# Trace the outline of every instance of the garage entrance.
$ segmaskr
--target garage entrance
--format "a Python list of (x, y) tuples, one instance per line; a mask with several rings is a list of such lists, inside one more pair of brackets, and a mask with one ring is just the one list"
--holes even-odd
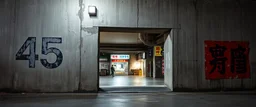
[[(101, 91), (114, 92), (129, 92), (134, 91), (139, 92), (166, 91), (170, 91), (171, 87), (167, 84), (168, 80), (172, 80), (172, 77), (166, 75), (165, 64), (165, 60), (170, 64), (166, 58), (171, 58), (164, 56), (165, 52), (165, 48), (170, 52), (166, 47), (166, 40), (170, 39), (170, 33), (171, 29), (163, 28), (122, 28), (104, 27), (100, 27), (99, 30), (99, 74), (99, 87)], [(113, 67), (116, 72), (111, 72), (111, 67)]]

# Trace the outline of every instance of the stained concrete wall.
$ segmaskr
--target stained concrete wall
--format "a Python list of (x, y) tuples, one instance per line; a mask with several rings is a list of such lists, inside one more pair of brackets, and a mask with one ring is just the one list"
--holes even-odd
[[(223, 89), (228, 88), (235, 89), (239, 88), (256, 89), (256, 80), (255, 67), (256, 59), (254, 55), (256, 51), (254, 42), (256, 38), (252, 35), (256, 33), (254, 29), (256, 24), (255, 19), (255, 1), (251, 0), (63, 0), (59, 1), (55, 0), (0, 0), (1, 11), (0, 24), (0, 85), (0, 89), (5, 89), (22, 90), (36, 92), (71, 92), (79, 90), (92, 91), (97, 91), (97, 68), (98, 44), (97, 28), (87, 28), (94, 26), (121, 27), (137, 27), (160, 28), (173, 28), (174, 32), (173, 47), (173, 73), (173, 84), (174, 90), (181, 89), (200, 90)], [(204, 72), (204, 40), (223, 40), (250, 41), (250, 53), (251, 75), (251, 79), (217, 80), (206, 80)], [(62, 63), (58, 68), (52, 69), (47, 69), (41, 64), (40, 59), (44, 58), (53, 63), (56, 59), (54, 54), (42, 55), (42, 37), (62, 37), (62, 44), (54, 44), (50, 43), (48, 47), (55, 47), (61, 50), (63, 57)], [(35, 68), (28, 68), (28, 60), (15, 60), (16, 54), (28, 37), (36, 37), (36, 52), (39, 56), (39, 60), (35, 60)], [(98, 10), (98, 17), (90, 17), (87, 12), (88, 5), (95, 5)]]
[[(177, 21), (180, 29), (175, 29), (174, 42), (174, 90), (215, 90), (222, 90), (229, 89), (227, 90), (240, 89), (256, 89), (255, 59), (256, 60), (254, 55), (256, 51), (255, 46), (255, 41), (256, 39), (254, 35), (256, 32), (252, 29), (256, 27), (255, 14), (255, 8), (256, 2), (251, 0), (236, 0), (238, 1), (230, 0), (179, 0), (178, 5), (178, 19)], [(204, 56), (204, 40), (229, 41), (250, 41), (250, 54), (251, 76), (249, 79), (231, 79), (209, 80), (205, 80), (205, 72), (204, 65), (205, 61)]]
[(144, 27), (165, 28), (172, 28), (176, 26), (175, 24), (176, 18), (175, 16), (177, 12), (176, 5), (176, 0), (83, 0), (83, 3), (86, 9), (89, 5), (97, 6), (98, 16), (99, 17), (90, 17), (88, 14), (87, 10), (85, 10), (84, 15), (84, 19), (83, 26), (95, 26), (116, 27)]
[[(78, 90), (79, 76), (79, 61), (80, 57), (79, 54), (80, 36), (79, 19), (77, 16), (77, 11), (79, 10), (78, 3), (73, 1), (67, 0), (60, 1), (50, 0), (25, 0), (21, 1), (17, 0), (1, 0), (0, 7), (1, 7), (0, 28), (0, 74), (0, 89), (9, 89), (21, 91), (36, 92), (65, 92)], [(49, 47), (56, 47), (62, 52), (63, 56), (63, 60), (61, 64), (58, 68), (52, 69), (48, 69), (41, 64), (40, 59), (46, 59), (51, 63), (55, 61), (56, 59), (54, 54), (42, 55), (42, 37), (62, 37), (62, 43), (60, 44), (49, 43)], [(16, 54), (28, 37), (36, 37), (36, 54), (39, 55), (39, 59), (35, 61), (35, 68), (29, 68), (29, 60), (16, 60)], [(28, 54), (27, 50), (24, 54)]]
[[(23, 1), (15, 0), (1, 0), (0, 34), (0, 85), (0, 90), (18, 91), (37, 92), (72, 92), (80, 90), (91, 91), (97, 91), (97, 66), (98, 42), (97, 28), (91, 29), (83, 28), (82, 32), (80, 26), (81, 21), (78, 15), (80, 9), (78, 0), (63, 0), (59, 1), (53, 0), (21, 0)], [(57, 56), (51, 53), (46, 55), (42, 55), (42, 37), (59, 37), (62, 39), (62, 43), (58, 44), (50, 43), (48, 47), (54, 47), (59, 49), (63, 55), (63, 60), (59, 67), (52, 69), (48, 69), (41, 64), (40, 59), (46, 59), (51, 63), (55, 62)], [(29, 68), (29, 60), (16, 60), (16, 54), (28, 37), (36, 37), (36, 54), (40, 57), (35, 62), (35, 68)], [(29, 46), (24, 54), (29, 54)]]
[(98, 52), (99, 52), (98, 48), (99, 40), (99, 33), (98, 35), (99, 30), (98, 27), (88, 28), (84, 28), (84, 26), (81, 32), (82, 33), (81, 40), (81, 45), (80, 43), (81, 53), (81, 68), (80, 72), (81, 78), (80, 83), (79, 90), (86, 91), (86, 92), (91, 91), (95, 92), (98, 91), (99, 84), (98, 80), (99, 82), (98, 70), (99, 66), (98, 62), (99, 58)]

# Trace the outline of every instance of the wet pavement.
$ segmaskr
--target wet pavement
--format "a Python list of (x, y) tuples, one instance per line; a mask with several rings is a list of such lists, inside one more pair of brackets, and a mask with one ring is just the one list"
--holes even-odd
[(164, 86), (155, 86), (151, 87), (147, 86), (148, 87), (144, 86), (139, 86), (137, 87), (101, 87), (100, 89), (100, 93), (161, 93), (172, 92), (168, 87)]
[(11, 95), (4, 95), (0, 96), (0, 107), (255, 107), (256, 103), (256, 93), (150, 93), (146, 94), (138, 93), (112, 93), (108, 94), (104, 93), (94, 94), (84, 94), (74, 93), (72, 94), (27, 94), (21, 95), (17, 94)]
[(148, 77), (134, 76), (117, 76), (113, 77), (109, 76), (100, 76), (100, 87), (110, 86), (111, 87), (128, 86), (160, 86), (164, 85), (164, 78), (152, 78)]

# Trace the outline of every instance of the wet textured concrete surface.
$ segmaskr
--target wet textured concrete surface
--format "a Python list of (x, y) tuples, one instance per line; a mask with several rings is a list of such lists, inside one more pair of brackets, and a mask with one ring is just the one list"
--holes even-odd
[(107, 94), (103, 93), (97, 94), (87, 94), (73, 93), (71, 94), (28, 94), (20, 95), (16, 94), (12, 95), (1, 95), (0, 100), (0, 107), (86, 107), (90, 106), (91, 107), (255, 107), (256, 103), (256, 93), (153, 93), (149, 94), (135, 93), (137, 94), (129, 93), (131, 94), (125, 93), (115, 93)]
[(104, 93), (108, 92), (106, 93), (160, 93), (173, 92), (170, 89), (165, 86), (150, 87), (146, 86), (143, 86), (139, 87), (101, 87), (99, 92), (102, 93), (102, 92)]
[(155, 86), (164, 85), (164, 78), (153, 78), (149, 77), (135, 76), (117, 76), (113, 77), (109, 76), (100, 76), (100, 86), (111, 86), (115, 87), (122, 86)]

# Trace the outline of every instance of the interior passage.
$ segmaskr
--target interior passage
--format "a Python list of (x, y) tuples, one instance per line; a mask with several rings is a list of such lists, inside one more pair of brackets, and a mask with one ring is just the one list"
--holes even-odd
[(117, 76), (113, 77), (109, 76), (100, 76), (100, 87), (108, 86), (110, 87), (127, 86), (164, 86), (164, 78), (154, 78), (138, 76)]

